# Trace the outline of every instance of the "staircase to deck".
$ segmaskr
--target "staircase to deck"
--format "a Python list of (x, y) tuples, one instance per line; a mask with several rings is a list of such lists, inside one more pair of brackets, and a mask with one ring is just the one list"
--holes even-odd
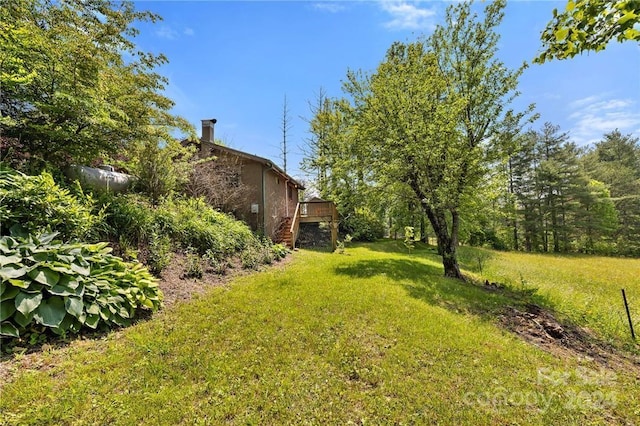
[(286, 217), (282, 219), (282, 220), (277, 230), (276, 235), (276, 242), (284, 245), (289, 248), (293, 248), (293, 236), (291, 232), (292, 221), (292, 217)]

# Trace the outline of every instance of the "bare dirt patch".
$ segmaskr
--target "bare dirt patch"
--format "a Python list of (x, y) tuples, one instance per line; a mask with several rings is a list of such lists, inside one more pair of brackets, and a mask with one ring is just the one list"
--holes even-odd
[(500, 324), (526, 341), (546, 351), (558, 356), (571, 357), (592, 361), (604, 367), (632, 369), (640, 376), (640, 357), (624, 352), (600, 340), (588, 329), (559, 321), (552, 312), (535, 304), (527, 304), (518, 308), (509, 306), (497, 317)]
[[(186, 256), (182, 254), (174, 254), (170, 265), (162, 272), (159, 284), (164, 296), (164, 305), (165, 309), (178, 302), (188, 301), (195, 295), (204, 293), (210, 288), (227, 284), (234, 278), (239, 276), (248, 275), (257, 272), (252, 270), (243, 269), (238, 259), (231, 260), (229, 265), (224, 274), (218, 274), (210, 268), (205, 266), (203, 269), (203, 276), (200, 278), (191, 278), (185, 277), (184, 273), (186, 262)], [(293, 259), (290, 253), (287, 257), (270, 265), (264, 266), (261, 269), (274, 268), (283, 268)]]

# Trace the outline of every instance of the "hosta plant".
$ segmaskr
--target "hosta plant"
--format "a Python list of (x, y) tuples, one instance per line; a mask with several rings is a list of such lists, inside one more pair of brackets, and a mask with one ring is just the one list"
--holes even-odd
[(128, 263), (111, 254), (107, 243), (87, 244), (78, 243), (68, 244), (53, 240), (58, 233), (51, 233), (38, 236), (16, 237), (5, 236), (0, 239), (0, 332), (2, 336), (16, 338), (30, 328), (49, 329), (58, 334), (74, 333), (83, 328), (95, 329), (129, 325), (139, 309), (156, 310), (161, 306), (162, 295), (155, 278), (139, 263)]

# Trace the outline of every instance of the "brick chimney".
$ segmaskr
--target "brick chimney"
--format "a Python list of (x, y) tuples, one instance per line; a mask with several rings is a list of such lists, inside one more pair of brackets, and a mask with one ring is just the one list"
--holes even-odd
[(209, 155), (211, 151), (212, 146), (214, 143), (214, 126), (217, 121), (216, 119), (205, 119), (201, 120), (202, 124), (201, 149), (200, 150), (201, 154), (205, 155)]

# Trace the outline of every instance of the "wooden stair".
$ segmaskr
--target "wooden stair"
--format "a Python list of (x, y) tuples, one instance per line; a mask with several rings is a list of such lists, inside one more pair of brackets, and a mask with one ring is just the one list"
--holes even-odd
[(292, 221), (292, 217), (286, 217), (282, 219), (282, 220), (276, 231), (276, 243), (280, 243), (284, 245), (289, 248), (293, 249), (293, 237), (291, 231), (290, 232)]

